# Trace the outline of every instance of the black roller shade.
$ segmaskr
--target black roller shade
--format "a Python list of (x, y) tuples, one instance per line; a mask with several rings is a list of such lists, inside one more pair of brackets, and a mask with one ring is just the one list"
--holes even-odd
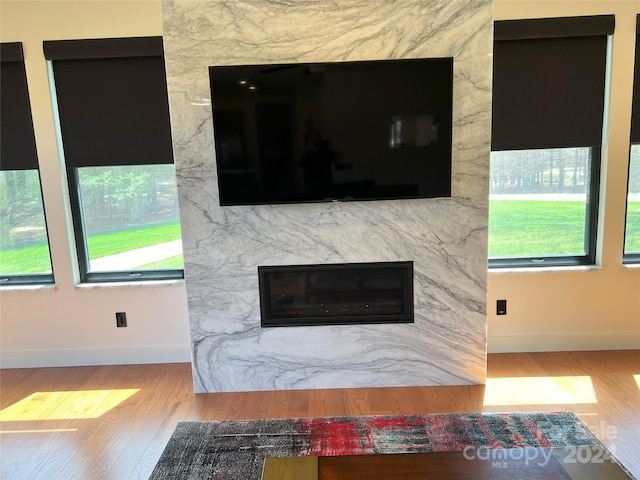
[(613, 33), (615, 25), (615, 15), (599, 15), (597, 16), (564, 17), (541, 19), (507, 20), (496, 22), (494, 26), (494, 41), (554, 38), (608, 35)]
[[(53, 68), (65, 160), (68, 167), (129, 165), (173, 163), (173, 159), (165, 68), (162, 53), (154, 50), (145, 38), (77, 41), (44, 42), (45, 54), (53, 57)], [(92, 52), (99, 58), (85, 58)], [(105, 50), (101, 53), (97, 51), (102, 43)], [(151, 44), (161, 44), (161, 39), (156, 39)]]
[[(541, 28), (547, 22), (553, 22), (552, 31), (557, 32), (559, 19), (527, 20), (525, 39), (498, 40), (501, 22), (496, 23), (497, 35), (494, 48), (492, 150), (518, 150), (601, 145), (605, 92), (607, 34), (587, 35), (585, 30), (578, 36), (561, 36), (555, 32), (553, 37), (548, 34), (536, 39), (531, 38), (531, 22), (538, 23)], [(514, 21), (510, 21), (509, 34), (505, 38), (514, 38)], [(595, 23), (592, 16), (588, 18), (585, 28)], [(569, 32), (575, 32), (576, 26), (571, 20)]]
[(44, 55), (47, 60), (72, 60), (106, 58), (118, 58), (152, 56), (163, 56), (163, 46), (162, 37), (134, 37), (128, 38), (93, 39), (73, 40), (47, 41), (43, 42)]
[(14, 42), (10, 43), (0, 43), (0, 62), (23, 62), (24, 58), (22, 46), (21, 42)]
[(0, 53), (0, 170), (15, 170), (38, 169), (38, 162), (26, 74), (21, 43), (2, 43)]
[(640, 14), (637, 17), (637, 28), (635, 48), (635, 60), (634, 75), (633, 92), (632, 111), (631, 134), (631, 143), (640, 143)]

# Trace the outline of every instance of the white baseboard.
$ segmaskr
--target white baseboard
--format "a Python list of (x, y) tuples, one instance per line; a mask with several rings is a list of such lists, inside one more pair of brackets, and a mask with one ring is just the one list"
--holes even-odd
[(0, 351), (0, 368), (21, 368), (108, 365), (192, 362), (189, 344), (186, 345), (137, 346), (77, 349), (55, 350), (40, 350)]
[[(166, 345), (162, 346), (140, 346), (55, 350), (0, 351), (0, 368), (23, 368), (133, 364), (174, 363), (191, 362), (191, 353), (189, 345)], [(562, 351), (617, 350), (640, 349), (640, 331), (619, 331), (617, 332), (601, 332), (543, 335), (513, 335), (488, 337), (488, 353), (504, 353)]]
[(597, 332), (585, 332), (561, 334), (539, 335), (526, 335), (488, 336), (488, 353), (544, 352), (549, 351), (584, 351), (607, 350), (619, 350), (640, 349), (640, 329), (631, 331)]

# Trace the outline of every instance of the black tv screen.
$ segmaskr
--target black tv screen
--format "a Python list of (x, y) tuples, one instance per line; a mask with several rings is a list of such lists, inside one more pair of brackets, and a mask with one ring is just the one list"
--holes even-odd
[(451, 158), (453, 58), (232, 66), (209, 67), (217, 170), (221, 206), (238, 205), (447, 197), (451, 195)]

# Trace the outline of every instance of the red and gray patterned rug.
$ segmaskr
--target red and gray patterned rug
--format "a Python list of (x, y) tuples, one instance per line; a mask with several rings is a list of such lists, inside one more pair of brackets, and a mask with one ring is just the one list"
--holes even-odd
[(264, 459), (268, 456), (274, 457), (297, 456), (364, 455), (368, 454), (451, 451), (463, 451), (465, 447), (492, 448), (549, 447), (595, 445), (602, 444), (573, 412), (551, 413), (482, 413), (312, 418), (193, 422), (182, 422), (178, 424), (149, 480), (213, 479), (224, 480), (260, 480)]

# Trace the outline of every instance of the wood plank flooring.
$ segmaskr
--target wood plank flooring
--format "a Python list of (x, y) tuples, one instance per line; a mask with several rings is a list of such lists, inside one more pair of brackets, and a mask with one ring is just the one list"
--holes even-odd
[(487, 386), (349, 389), (205, 394), (193, 394), (190, 364), (169, 364), (0, 370), (0, 479), (35, 479), (147, 479), (177, 423), (186, 420), (204, 420), (349, 415), (465, 412), (546, 411), (574, 411), (633, 474), (640, 479), (640, 350), (628, 351), (567, 352), (489, 355)]

